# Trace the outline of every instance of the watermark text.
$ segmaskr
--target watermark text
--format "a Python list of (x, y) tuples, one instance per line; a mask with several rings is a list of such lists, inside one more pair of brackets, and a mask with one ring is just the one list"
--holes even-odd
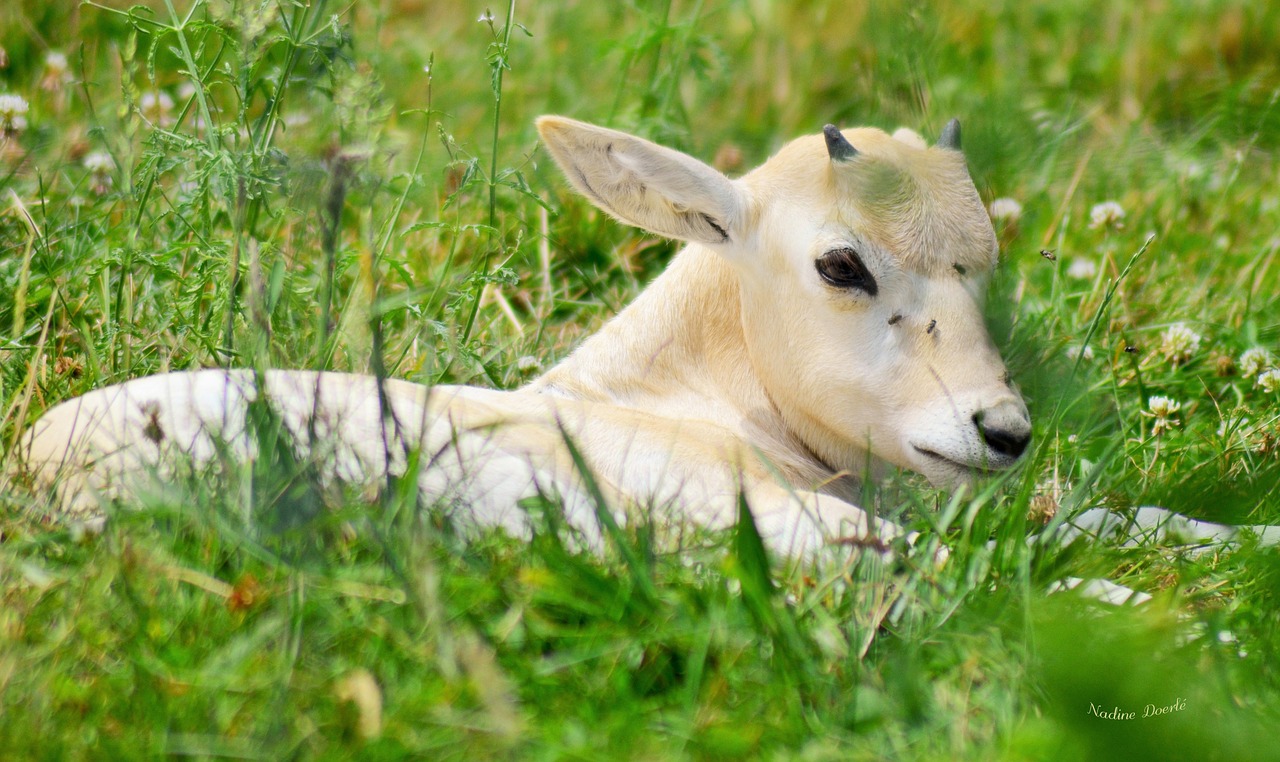
[(1131, 720), (1159, 716), (1186, 710), (1186, 699), (1179, 697), (1172, 703), (1164, 705), (1147, 704), (1139, 710), (1129, 711), (1116, 706), (1097, 705), (1090, 701), (1088, 713), (1101, 719), (1116, 720)]

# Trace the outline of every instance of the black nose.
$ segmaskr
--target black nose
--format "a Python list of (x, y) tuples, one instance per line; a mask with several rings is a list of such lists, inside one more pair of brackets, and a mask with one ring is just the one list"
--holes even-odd
[(993, 426), (984, 425), (983, 416), (979, 415), (974, 416), (974, 421), (984, 442), (995, 452), (1015, 459), (1021, 456), (1027, 448), (1031, 438), (1029, 431), (1011, 431)]

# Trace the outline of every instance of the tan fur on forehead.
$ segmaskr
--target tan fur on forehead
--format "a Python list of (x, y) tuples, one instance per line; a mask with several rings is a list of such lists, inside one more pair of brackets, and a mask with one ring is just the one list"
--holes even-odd
[(990, 268), (995, 262), (996, 242), (992, 226), (971, 179), (961, 152), (928, 146), (911, 130), (900, 130), (891, 136), (875, 128), (847, 129), (843, 133), (859, 154), (846, 162), (831, 162), (822, 136), (809, 136), (794, 141), (745, 179), (755, 192), (773, 200), (782, 194), (831, 208), (839, 222), (900, 258), (906, 268), (933, 273), (951, 270), (956, 263), (973, 269)]

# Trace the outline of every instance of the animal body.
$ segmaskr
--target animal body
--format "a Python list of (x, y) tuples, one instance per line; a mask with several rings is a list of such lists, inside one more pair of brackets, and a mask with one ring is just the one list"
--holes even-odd
[(875, 521), (853, 503), (857, 478), (893, 465), (921, 472), (938, 485), (950, 486), (1016, 464), (1031, 439), (1029, 416), (984, 325), (982, 301), (997, 257), (996, 236), (966, 167), (958, 123), (951, 122), (933, 147), (911, 131), (836, 130), (799, 138), (746, 176), (732, 180), (694, 158), (628, 134), (556, 116), (537, 121), (543, 142), (571, 184), (604, 212), (655, 234), (688, 242), (667, 268), (640, 296), (562, 362), (518, 391), (423, 385), (338, 373), (206, 370), (153, 376), (95, 391), (52, 408), (29, 429), (21, 456), (67, 512), (98, 512), (103, 500), (165, 473), (173, 458), (254, 457), (249, 409), (264, 402), (283, 423), (296, 447), (326, 478), (358, 484), (403, 474), (418, 453), (418, 486), (426, 502), (453, 506), (457, 520), (524, 533), (528, 520), (520, 499), (539, 494), (562, 498), (567, 519), (589, 536), (596, 531), (591, 495), (580, 468), (584, 463), (611, 506), (661, 511), (712, 528), (733, 523), (740, 493), (745, 496), (766, 544), (779, 553), (802, 556), (838, 539), (892, 540), (899, 528)]

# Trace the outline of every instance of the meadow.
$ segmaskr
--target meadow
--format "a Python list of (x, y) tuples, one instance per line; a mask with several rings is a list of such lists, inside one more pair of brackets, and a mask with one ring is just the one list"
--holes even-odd
[[(0, 626), (0, 755), (7, 759), (247, 758), (252, 759), (1280, 759), (1280, 554), (1249, 542), (1224, 553), (1080, 543), (1061, 549), (1025, 539), (1084, 508), (1159, 505), (1212, 521), (1280, 525), (1280, 62), (1280, 5), (1239, 1), (849, 3), (688, 0), (471, 4), (441, 0), (89, 3), (19, 0), (0, 7)], [(103, 532), (48, 518), (49, 497), (18, 469), (17, 437), (42, 410), (77, 393), (150, 373), (206, 366), (324, 368), (511, 389), (556, 362), (638, 293), (678, 248), (611, 221), (571, 192), (537, 145), (532, 118), (554, 112), (644, 135), (741, 174), (791, 138), (834, 124), (914, 128), (933, 139), (951, 116), (963, 121), (965, 156), (1002, 241), (988, 319), (1034, 419), (1033, 448), (1017, 471), (949, 495), (906, 473), (866, 486), (865, 505), (953, 549), (943, 568), (862, 560), (808, 567), (768, 560), (738, 532), (703, 533), (673, 553), (653, 525), (629, 526), (602, 557), (581, 551), (544, 505), (534, 538), (461, 537), (405, 483), (376, 494), (324, 488), (280, 451), (260, 458), (246, 480), (216, 469), (182, 478), (138, 505), (113, 505)], [(1116, 608), (1045, 590), (1065, 575), (1108, 578), (1156, 596), (1144, 606)]]

